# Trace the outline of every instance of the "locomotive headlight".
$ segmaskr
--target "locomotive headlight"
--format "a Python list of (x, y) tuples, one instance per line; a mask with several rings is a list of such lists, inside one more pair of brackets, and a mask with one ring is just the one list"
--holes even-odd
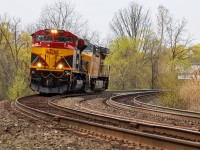
[(39, 68), (43, 65), (41, 63), (37, 63), (37, 65)]
[(60, 63), (58, 66), (59, 69), (62, 69), (63, 67), (62, 63), (61, 65)]
[(55, 33), (59, 32), (55, 29), (52, 29), (54, 30), (51, 30), (51, 33), (57, 34)]

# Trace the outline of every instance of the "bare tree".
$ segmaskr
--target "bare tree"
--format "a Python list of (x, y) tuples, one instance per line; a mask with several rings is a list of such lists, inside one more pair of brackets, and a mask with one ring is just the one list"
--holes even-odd
[(87, 27), (87, 20), (84, 20), (82, 16), (75, 11), (74, 6), (70, 2), (64, 1), (55, 1), (54, 3), (50, 4), (46, 4), (41, 13), (40, 17), (38, 21), (37, 28), (55, 28), (68, 30), (74, 33), (74, 34), (81, 35), (83, 30)]
[(145, 54), (144, 56), (143, 63), (148, 66), (149, 66), (150, 70), (149, 79), (148, 78), (150, 85), (151, 89), (157, 88), (157, 85), (156, 84), (159, 73), (159, 72), (158, 68), (160, 59), (161, 59), (162, 53), (160, 50), (160, 42), (156, 37), (152, 35), (152, 36), (147, 43), (146, 48), (147, 46), (146, 50), (147, 49)]
[[(145, 53), (143, 53), (143, 57), (139, 60), (139, 64), (144, 64), (142, 65), (145, 66), (140, 69), (143, 70), (143, 72), (148, 72), (148, 77), (150, 81), (150, 84), (151, 88), (154, 88), (156, 84), (157, 74), (157, 65), (158, 57), (156, 52), (154, 48), (155, 48), (155, 39), (151, 21), (149, 11), (144, 9), (143, 6), (138, 4), (134, 2), (132, 2), (127, 8), (119, 10), (114, 16), (110, 24), (110, 27), (112, 31), (116, 37), (121, 37), (126, 36), (131, 38), (134, 39), (135, 43), (137, 43), (137, 49), (139, 53), (141, 51)], [(148, 68), (149, 68), (148, 71), (144, 69)], [(151, 70), (149, 74), (149, 69)], [(135, 78), (136, 81), (136, 77), (132, 77)], [(131, 66), (134, 67), (136, 66)]]
[[(12, 19), (7, 15), (3, 15), (5, 16), (0, 16), (0, 54), (1, 52), (0, 59), (0, 90), (5, 92), (3, 94), (5, 98), (8, 91), (8, 90), (13, 83), (17, 74), (18, 70), (22, 69), (24, 74), (28, 74), (27, 73), (29, 62), (29, 60), (25, 60), (26, 55), (25, 52), (29, 53), (30, 49), (31, 41), (30, 35), (26, 33), (24, 33), (21, 27), (21, 23), (20, 19), (16, 18), (12, 18)], [(22, 76), (24, 75), (21, 76), (22, 78), (26, 75)]]
[(122, 10), (121, 8), (117, 13), (116, 12), (110, 24), (110, 27), (113, 33), (118, 37), (124, 36), (128, 36), (134, 38), (135, 40), (138, 39), (144, 39), (146, 36), (148, 34), (151, 23), (149, 13), (149, 11), (145, 11), (143, 8), (143, 6), (138, 4), (134, 2), (132, 2), (128, 7)]
[[(160, 48), (163, 47), (167, 47), (172, 53), (171, 57), (170, 59), (172, 60), (177, 58), (178, 59), (185, 59), (185, 56), (188, 51), (187, 48), (186, 48), (191, 41), (192, 40), (190, 36), (187, 36), (186, 38), (185, 34), (187, 22), (184, 18), (180, 21), (176, 19), (173, 18), (169, 13), (168, 8), (167, 10), (164, 6), (160, 6), (158, 7), (157, 24), (157, 36), (160, 42)], [(177, 50), (177, 46), (179, 46), (182, 45), (182, 47), (179, 47), (179, 50)]]
[(166, 42), (164, 37), (165, 35), (165, 30), (166, 26), (169, 21), (168, 22), (168, 17), (169, 11), (164, 7), (160, 5), (158, 8), (157, 21), (157, 31), (156, 29), (157, 33), (157, 37), (160, 42), (159, 41), (159, 46), (161, 47), (163, 46), (161, 45), (166, 46)]
[(20, 50), (21, 50), (26, 47), (27, 47), (27, 51), (29, 49), (30, 51), (30, 37), (28, 38), (23, 38), (24, 32), (21, 27), (21, 20), (18, 18), (13, 18), (12, 20), (6, 16), (0, 18), (0, 33), (3, 40), (4, 38), (5, 43), (3, 45), (5, 44), (6, 48), (0, 50), (4, 51), (10, 55), (9, 57), (11, 57), (12, 61), (15, 66), (15, 70), (17, 70), (19, 66), (20, 68), (19, 59), (20, 55), (19, 57)]

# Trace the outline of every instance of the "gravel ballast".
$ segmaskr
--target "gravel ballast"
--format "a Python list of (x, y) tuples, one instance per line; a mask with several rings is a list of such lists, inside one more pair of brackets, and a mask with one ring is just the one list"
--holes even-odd
[(11, 107), (11, 101), (7, 100), (2, 100), (4, 101), (0, 101), (0, 150), (17, 150), (15, 149), (24, 150), (36, 149), (39, 150), (95, 150), (122, 150), (129, 149), (128, 147), (119, 141), (111, 141), (98, 137), (93, 137), (89, 135), (63, 127), (56, 122), (49, 122), (39, 121), (26, 117), (20, 113), (16, 112)]

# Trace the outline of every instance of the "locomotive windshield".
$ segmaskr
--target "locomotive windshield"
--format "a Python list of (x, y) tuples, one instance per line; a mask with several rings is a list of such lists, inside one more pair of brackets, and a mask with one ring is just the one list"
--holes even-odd
[(50, 35), (36, 35), (36, 40), (39, 41), (52, 41), (52, 36)]
[(90, 42), (87, 47), (86, 46), (85, 51), (90, 52), (92, 52), (92, 48), (93, 46)]
[(68, 36), (56, 36), (56, 42), (62, 42), (73, 43), (73, 38)]

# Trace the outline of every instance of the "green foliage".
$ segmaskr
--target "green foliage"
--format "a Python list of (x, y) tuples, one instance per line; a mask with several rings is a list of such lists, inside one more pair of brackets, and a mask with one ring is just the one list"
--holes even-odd
[(160, 104), (163, 106), (175, 108), (184, 109), (186, 108), (186, 106), (185, 102), (181, 99), (180, 100), (179, 93), (176, 91), (169, 91), (171, 92), (167, 92), (163, 95), (161, 95), (159, 96)]
[[(171, 51), (167, 51), (169, 52), (165, 54), (161, 63), (160, 64), (159, 68), (160, 72), (158, 80), (158, 84), (160, 89), (162, 89), (171, 91), (164, 95), (165, 96), (160, 97), (160, 103), (165, 106), (169, 107), (182, 108), (182, 109), (187, 107), (182, 99), (180, 99), (180, 87), (182, 83), (183, 82), (178, 79), (178, 75), (182, 74), (183, 73), (187, 73), (188, 68), (190, 68), (191, 64), (186, 54), (181, 57), (176, 57), (173, 59), (171, 59), (172, 54)], [(181, 49), (177, 49), (177, 53)]]
[(140, 72), (145, 70), (143, 66), (141, 61), (143, 57), (144, 53), (139, 51), (138, 50), (138, 44), (139, 42), (134, 39), (127, 37), (122, 37), (113, 41), (109, 47), (112, 53), (111, 55), (107, 57), (106, 62), (108, 64), (111, 66), (111, 70), (110, 74), (111, 78), (110, 83), (110, 88), (113, 89), (124, 89), (143, 88), (145, 85), (145, 74)]
[(179, 96), (179, 88), (181, 84), (180, 80), (178, 80), (178, 76), (184, 71), (185, 73), (191, 65), (189, 59), (189, 51), (181, 45), (177, 45), (177, 47), (172, 49), (174, 50), (169, 49), (163, 52), (159, 51), (160, 49), (156, 45), (160, 44), (157, 40), (149, 47), (148, 51), (144, 52), (139, 50), (139, 45), (141, 45), (142, 41), (133, 39), (129, 37), (122, 37), (113, 41), (109, 47), (111, 51), (111, 55), (107, 57), (106, 62), (108, 64), (111, 66), (110, 81), (109, 89), (133, 89), (148, 88), (152, 87), (151, 80), (151, 76), (153, 72), (156, 77), (154, 84), (160, 89), (168, 90), (174, 92), (169, 92), (164, 96), (160, 98), (160, 103), (165, 106), (172, 107), (181, 108), (185, 108), (186, 106), (183, 100)]
[(30, 51), (31, 39), (29, 34), (28, 33), (24, 33), (21, 35), (22, 41), (22, 45), (23, 45), (19, 52), (18, 59), (18, 65), (17, 74), (13, 76), (12, 86), (9, 86), (8, 90), (8, 94), (9, 98), (13, 100), (17, 98), (28, 94), (32, 92), (28, 86), (29, 80), (28, 82), (29, 72), (30, 56)]
[(25, 73), (20, 69), (18, 69), (16, 77), (14, 79), (13, 84), (9, 87), (8, 92), (9, 98), (13, 100), (15, 100), (17, 98), (28, 94), (30, 91), (28, 87), (28, 83), (25, 79), (25, 77), (24, 79)]
[[(176, 58), (172, 59), (172, 51), (170, 50), (168, 50), (167, 53), (163, 54), (163, 58), (161, 62), (160, 63), (159, 67), (160, 73), (159, 77), (160, 87), (163, 88), (167, 89), (171, 89), (175, 90), (179, 83), (178, 80), (178, 74), (179, 76), (182, 72), (187, 70), (191, 65), (190, 60), (189, 62), (189, 57), (187, 57), (188, 53), (182, 54), (182, 57), (174, 57)], [(177, 50), (175, 50), (178, 55), (179, 52), (179, 48), (181, 47), (177, 46)]]
[(197, 44), (195, 45), (190, 48), (191, 50), (191, 62), (194, 63), (200, 63), (200, 44)]
[[(18, 19), (13, 19), (12, 21), (6, 18), (4, 18), (4, 22), (0, 22), (0, 54), (1, 52), (0, 59), (0, 80), (1, 98), (4, 99), (11, 98), (9, 99), (14, 99), (20, 96), (25, 95), (26, 95), (28, 91), (30, 92), (27, 83), (28, 85), (28, 77), (29, 71), (30, 55), (31, 41), (31, 37), (29, 33), (23, 31), (20, 27), (20, 20)], [(1, 20), (1, 15), (0, 18)]]

